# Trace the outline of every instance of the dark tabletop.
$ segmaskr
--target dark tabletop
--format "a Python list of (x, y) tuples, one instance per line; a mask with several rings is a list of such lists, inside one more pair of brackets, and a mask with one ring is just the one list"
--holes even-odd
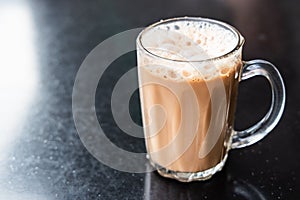
[[(45, 1), (35, 0), (13, 1), (0, 1), (0, 120), (0, 200), (69, 199), (274, 199), (300, 199), (300, 122), (300, 53), (300, 21), (299, 2), (294, 0), (184, 0), (147, 1), (103, 0)], [(284, 114), (278, 126), (264, 139), (257, 144), (246, 148), (230, 151), (229, 156), (224, 169), (206, 182), (181, 183), (160, 177), (157, 173), (131, 173), (115, 170), (101, 163), (91, 155), (80, 140), (75, 127), (72, 110), (72, 94), (75, 78), (81, 64), (90, 51), (100, 43), (111, 36), (126, 30), (145, 26), (157, 21), (176, 16), (202, 16), (221, 20), (236, 26), (246, 39), (243, 56), (245, 60), (263, 58), (275, 64), (283, 76), (287, 92), (287, 100)], [(111, 64), (99, 81), (95, 99), (97, 117), (108, 138), (118, 147), (133, 152), (146, 152), (143, 139), (133, 137), (126, 134), (117, 126), (110, 110), (110, 100), (113, 88), (121, 76), (136, 65), (135, 52), (130, 52), (120, 57)], [(257, 122), (267, 112), (271, 96), (269, 85), (264, 78), (256, 78), (240, 84), (236, 122), (236, 129), (243, 129)], [(141, 124), (141, 119), (138, 95), (137, 90), (131, 97), (129, 105), (132, 118), (137, 124)]]

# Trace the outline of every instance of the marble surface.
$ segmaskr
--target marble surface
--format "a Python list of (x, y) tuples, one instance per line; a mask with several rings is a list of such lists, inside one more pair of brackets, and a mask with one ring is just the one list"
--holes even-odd
[[(86, 1), (81, 0), (69, 1), (41, 1), (37, 0), (11, 1), (0, 1), (0, 65), (1, 69), (0, 88), (0, 199), (9, 200), (21, 199), (25, 200), (80, 199), (253, 199), (300, 199), (299, 179), (300, 159), (300, 103), (299, 87), (300, 83), (300, 62), (299, 51), (300, 47), (299, 2), (291, 0), (282, 1), (260, 0), (202, 0), (130, 1), (112, 0)], [(122, 31), (147, 25), (158, 20), (175, 16), (187, 16), (203, 16), (223, 20), (237, 27), (245, 37), (244, 59), (263, 58), (273, 62), (277, 66), (285, 81), (287, 93), (287, 103), (283, 117), (278, 125), (269, 136), (253, 146), (237, 150), (232, 150), (229, 154), (229, 158), (223, 171), (218, 173), (209, 181), (184, 184), (160, 177), (157, 173), (128, 173), (115, 170), (101, 163), (89, 153), (80, 140), (75, 127), (72, 112), (72, 91), (76, 74), (84, 58), (94, 47), (107, 38)], [(103, 124), (110, 140), (119, 147), (133, 152), (146, 152), (143, 140), (126, 135), (116, 125), (110, 111), (110, 98), (113, 86), (123, 74), (137, 64), (134, 52), (123, 56), (111, 64), (104, 77), (100, 81), (95, 99), (98, 120)], [(271, 96), (267, 82), (260, 77), (240, 84), (236, 124), (237, 129), (242, 129), (256, 122), (267, 111)], [(130, 102), (130, 108), (132, 119), (141, 125), (141, 120), (138, 96), (135, 92)]]

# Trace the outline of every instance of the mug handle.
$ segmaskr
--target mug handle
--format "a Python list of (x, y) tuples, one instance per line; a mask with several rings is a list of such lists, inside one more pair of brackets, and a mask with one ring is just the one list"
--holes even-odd
[(271, 106), (269, 110), (265, 116), (256, 124), (245, 130), (241, 131), (233, 131), (233, 135), (231, 147), (233, 149), (245, 147), (253, 144), (259, 141), (265, 137), (276, 125), (279, 121), (283, 113), (285, 102), (286, 97), (285, 93), (285, 89), (282, 77), (274, 65), (267, 61), (258, 59), (256, 60), (248, 61), (244, 62), (241, 79), (240, 81), (246, 80), (255, 76), (262, 76), (266, 78), (269, 82), (271, 87), (272, 93), (272, 97)]

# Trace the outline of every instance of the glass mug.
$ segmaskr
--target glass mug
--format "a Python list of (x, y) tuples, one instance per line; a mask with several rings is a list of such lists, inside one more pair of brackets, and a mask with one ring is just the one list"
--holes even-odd
[[(176, 179), (183, 182), (208, 179), (223, 167), (230, 149), (241, 148), (255, 143), (263, 138), (275, 127), (282, 115), (285, 103), (285, 90), (282, 78), (275, 66), (268, 62), (263, 60), (242, 61), (242, 48), (245, 40), (240, 33), (233, 27), (225, 23), (215, 20), (197, 17), (182, 17), (160, 21), (144, 29), (137, 37), (137, 53), (139, 86), (144, 132), (148, 158), (151, 164), (162, 176)], [(239, 82), (255, 76), (264, 76), (270, 82), (272, 93), (271, 107), (264, 118), (248, 129), (239, 132), (233, 129), (236, 100)]]

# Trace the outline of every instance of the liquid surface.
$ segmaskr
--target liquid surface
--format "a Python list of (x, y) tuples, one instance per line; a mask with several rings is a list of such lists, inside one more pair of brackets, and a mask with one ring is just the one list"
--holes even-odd
[(170, 66), (168, 62), (162, 59), (151, 60), (155, 62), (149, 63), (145, 59), (145, 66), (150, 63), (151, 65), (148, 70), (157, 75), (172, 80), (178, 80), (189, 79), (202, 76), (207, 79), (215, 77), (221, 74), (226, 74), (228, 71), (228, 67), (234, 67), (234, 65), (229, 65), (226, 60), (210, 62), (197, 62), (222, 56), (232, 51), (237, 46), (238, 40), (237, 36), (232, 32), (218, 25), (205, 22), (181, 21), (160, 25), (144, 32), (141, 38), (142, 45), (152, 54), (169, 60), (184, 61), (191, 61), (189, 62), (175, 62)]

